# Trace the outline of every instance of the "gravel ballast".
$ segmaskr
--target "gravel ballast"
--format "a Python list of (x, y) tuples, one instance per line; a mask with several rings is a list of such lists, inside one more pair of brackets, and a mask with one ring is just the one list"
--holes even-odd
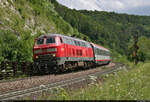
[[(94, 74), (93, 73), (105, 70), (106, 69), (102, 69), (102, 67), (98, 67), (100, 68), (96, 68), (82, 71), (78, 72), (71, 73), (67, 74), (57, 75), (47, 75), (39, 77), (33, 77), (22, 79), (24, 80), (12, 81), (8, 82), (0, 83), (0, 94), (7, 93), (7, 92), (19, 90), (26, 89), (42, 85), (44, 85), (48, 84), (53, 83), (64, 80), (71, 79), (83, 76), (90, 74)], [(114, 63), (110, 63), (110, 64), (104, 67), (108, 68), (111, 67), (115, 65)]]

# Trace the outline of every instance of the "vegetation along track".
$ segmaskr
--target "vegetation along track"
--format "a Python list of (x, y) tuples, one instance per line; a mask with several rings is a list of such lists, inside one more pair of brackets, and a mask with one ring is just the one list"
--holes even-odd
[(41, 92), (45, 90), (52, 89), (58, 87), (62, 87), (66, 86), (71, 85), (85, 81), (89, 79), (89, 76), (100, 76), (106, 74), (111, 73), (120, 69), (125, 68), (125, 65), (120, 63), (115, 63), (115, 66), (113, 66), (110, 68), (103, 71), (99, 71), (94, 73), (87, 74), (83, 74), (83, 75), (78, 77), (72, 78), (65, 80), (58, 81), (56, 82), (57, 81), (48, 84), (40, 85), (35, 87), (23, 89), (22, 90), (14, 91), (9, 92), (9, 91), (0, 95), (0, 100), (3, 100), (16, 99), (20, 97), (29, 96), (34, 93)]

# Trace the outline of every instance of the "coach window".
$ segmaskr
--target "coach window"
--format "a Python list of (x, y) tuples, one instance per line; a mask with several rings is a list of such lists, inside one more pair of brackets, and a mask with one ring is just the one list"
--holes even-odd
[(97, 53), (99, 56), (99, 49), (97, 49)]
[(105, 51), (103, 49), (103, 55), (105, 55)]
[(98, 56), (98, 49), (96, 47), (96, 53)]
[(108, 52), (106, 52), (106, 56), (108, 56)]
[(100, 55), (102, 55), (102, 50), (100, 48)]
[(105, 50), (104, 52), (103, 50), (103, 55), (106, 56)]
[(99, 56), (101, 52), (99, 48)]
[(104, 55), (104, 51), (102, 49), (101, 52), (102, 50), (102, 55)]
[(105, 54), (107, 57), (107, 52), (105, 50)]
[(107, 56), (109, 56), (109, 52), (107, 52)]

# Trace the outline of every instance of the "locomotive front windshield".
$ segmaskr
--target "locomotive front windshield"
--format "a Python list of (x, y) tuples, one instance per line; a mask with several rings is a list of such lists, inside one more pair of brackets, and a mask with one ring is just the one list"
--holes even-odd
[(47, 44), (56, 43), (55, 38), (53, 37), (49, 37), (51, 38), (47, 38), (46, 43)]
[(41, 45), (44, 44), (44, 39), (38, 39), (37, 41), (37, 45)]
[(43, 38), (38, 39), (36, 43), (37, 45), (41, 45), (45, 44), (44, 41), (45, 43), (44, 39), (46, 40), (46, 44), (49, 44), (56, 43), (55, 38), (56, 37), (51, 37), (47, 38)]

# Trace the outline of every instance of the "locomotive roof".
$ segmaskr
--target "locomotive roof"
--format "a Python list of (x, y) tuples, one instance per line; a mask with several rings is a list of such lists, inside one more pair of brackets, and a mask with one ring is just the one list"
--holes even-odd
[(82, 40), (78, 38), (68, 36), (60, 34), (48, 34), (46, 35), (42, 35), (38, 38), (42, 38), (46, 36), (49, 37), (56, 36), (63, 37), (71, 39), (74, 39), (80, 41), (85, 42), (89, 44), (91, 44), (96, 47), (99, 48), (103, 49), (109, 52), (110, 51), (102, 46), (92, 43), (90, 43), (86, 41)]
[(38, 38), (42, 38), (46, 36), (49, 37), (56, 36), (68, 38), (72, 39), (76, 39), (76, 40), (84, 42), (89, 43), (89, 42), (82, 40), (78, 38), (68, 36), (60, 34), (49, 34), (45, 35), (42, 35)]

